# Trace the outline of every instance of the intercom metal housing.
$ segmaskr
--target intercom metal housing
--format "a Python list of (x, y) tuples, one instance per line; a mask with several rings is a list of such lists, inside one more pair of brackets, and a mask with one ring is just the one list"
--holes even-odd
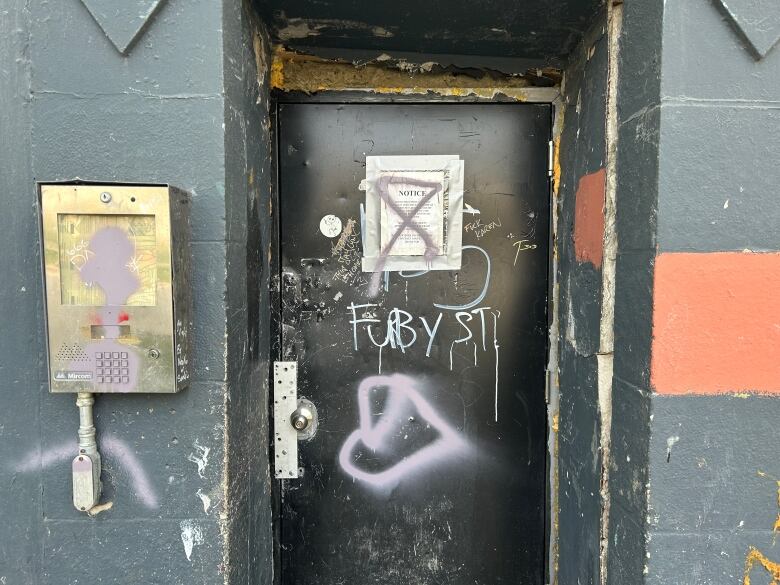
[(190, 306), (189, 197), (185, 191), (166, 185), (55, 183), (38, 183), (43, 267), (47, 318), (48, 366), (51, 392), (112, 393), (175, 393), (188, 385), (190, 374)]

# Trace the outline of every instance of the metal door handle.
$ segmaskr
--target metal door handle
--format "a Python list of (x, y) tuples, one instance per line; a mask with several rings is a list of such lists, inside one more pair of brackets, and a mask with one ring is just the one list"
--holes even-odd
[(305, 431), (310, 425), (314, 415), (310, 409), (304, 406), (299, 406), (292, 414), (290, 418), (292, 426), (299, 432)]

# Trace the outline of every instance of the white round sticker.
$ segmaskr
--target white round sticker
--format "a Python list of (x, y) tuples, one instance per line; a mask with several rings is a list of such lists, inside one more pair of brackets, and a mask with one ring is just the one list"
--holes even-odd
[(337, 237), (342, 232), (342, 222), (337, 216), (330, 214), (323, 217), (320, 222), (320, 230), (322, 234), (329, 238)]

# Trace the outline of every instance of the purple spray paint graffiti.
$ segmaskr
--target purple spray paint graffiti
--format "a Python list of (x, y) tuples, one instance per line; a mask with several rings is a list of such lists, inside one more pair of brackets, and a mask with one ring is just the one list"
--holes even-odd
[[(426, 247), (424, 257), (429, 262), (441, 252), (434, 243), (430, 235), (415, 222), (415, 217), (420, 211), (442, 188), (441, 183), (394, 175), (381, 177), (377, 182), (377, 188), (380, 199), (395, 213), (399, 216), (401, 222), (386, 245), (381, 251), (371, 279), (368, 291), (369, 296), (375, 296), (379, 290), (381, 276), (389, 254), (397, 240), (406, 229), (410, 229), (416, 232), (424, 242)], [(415, 207), (408, 213), (402, 210), (391, 198), (388, 187), (392, 184), (402, 184), (431, 190), (426, 195), (422, 197)]]
[[(449, 370), (454, 370), (454, 349), (457, 344), (465, 344), (474, 339), (474, 365), (477, 365), (477, 339), (469, 324), (476, 314), (479, 318), (481, 337), (481, 348), (483, 352), (488, 351), (487, 341), (486, 312), (492, 313), (492, 343), (489, 347), (493, 350), (495, 362), (494, 419), (498, 423), (499, 411), (498, 407), (499, 395), (499, 360), (498, 323), (501, 313), (498, 309), (492, 310), (490, 306), (476, 307), (486, 298), (490, 285), (492, 266), (489, 254), (481, 246), (465, 245), (462, 250), (475, 250), (481, 254), (487, 264), (482, 288), (478, 295), (472, 300), (462, 304), (433, 303), (434, 307), (451, 312), (464, 332), (464, 336), (453, 340), (449, 346)], [(382, 342), (378, 343), (374, 335), (373, 325), (381, 322), (374, 310), (381, 305), (374, 303), (356, 304), (352, 302), (348, 308), (352, 316), (350, 323), (353, 328), (353, 344), (355, 351), (359, 350), (358, 326), (365, 323), (365, 331), (371, 343), (379, 349), (379, 371), (381, 375), (382, 359), (382, 349), (387, 346), (392, 349), (399, 349), (403, 354), (418, 341), (418, 334), (413, 326), (414, 315), (395, 306), (389, 313), (386, 319), (386, 332)], [(428, 337), (425, 356), (429, 358), (443, 314), (440, 312), (432, 328), (424, 316), (418, 316)], [(401, 273), (402, 278), (409, 279), (425, 275), (429, 272), (425, 270), (409, 274)]]
[[(133, 273), (135, 246), (125, 230), (115, 227), (108, 227), (95, 232), (89, 243), (89, 255), (79, 270), (80, 279), (91, 286), (98, 286), (105, 294), (105, 308), (99, 309), (97, 321), (108, 336), (120, 337), (120, 324), (130, 318), (127, 314), (112, 308), (126, 304), (129, 297), (141, 287), (141, 280)], [(94, 358), (91, 363), (92, 374), (99, 390), (106, 390), (109, 384), (114, 389), (124, 392), (135, 391), (138, 380), (139, 358), (136, 352), (125, 344), (107, 338), (89, 344), (86, 348), (87, 355)], [(77, 367), (71, 363), (70, 368)]]
[(80, 276), (83, 282), (98, 285), (105, 293), (105, 305), (110, 306), (124, 305), (127, 300), (140, 286), (140, 281), (127, 266), (131, 261), (135, 252), (135, 247), (124, 230), (114, 227), (107, 227), (96, 232), (90, 241), (89, 248), (93, 254), (81, 267)]
[[(435, 465), (445, 463), (454, 457), (467, 455), (471, 448), (458, 432), (451, 427), (421, 395), (416, 380), (402, 373), (388, 376), (372, 376), (363, 380), (358, 388), (359, 428), (349, 435), (340, 451), (339, 460), (342, 469), (353, 478), (379, 489), (391, 489), (406, 478), (415, 476)], [(408, 414), (416, 412), (426, 425), (439, 435), (436, 439), (388, 468), (377, 472), (366, 471), (356, 465), (355, 451), (359, 443), (377, 453), (387, 453), (390, 439), (402, 432), (405, 424), (411, 419)], [(382, 414), (377, 418), (371, 411), (371, 400), (373, 392), (386, 388), (387, 394)]]
[[(102, 451), (110, 457), (116, 459), (120, 467), (127, 472), (135, 493), (139, 499), (147, 508), (154, 509), (159, 507), (158, 497), (147, 475), (135, 454), (123, 441), (111, 434), (106, 434), (101, 440)], [(51, 466), (59, 462), (69, 461), (73, 458), (73, 454), (78, 452), (78, 446), (76, 441), (68, 441), (59, 446), (44, 451), (36, 450), (29, 452), (16, 462), (12, 467), (17, 473), (25, 473)]]

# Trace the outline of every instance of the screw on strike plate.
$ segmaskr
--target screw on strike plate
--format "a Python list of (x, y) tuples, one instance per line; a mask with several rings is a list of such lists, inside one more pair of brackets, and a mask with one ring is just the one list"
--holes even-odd
[(160, 357), (160, 353), (159, 350), (153, 348), (148, 351), (147, 354), (149, 358), (156, 359)]
[(101, 202), (105, 203), (109, 203), (112, 199), (111, 193), (107, 192), (101, 192), (100, 194), (100, 198)]

